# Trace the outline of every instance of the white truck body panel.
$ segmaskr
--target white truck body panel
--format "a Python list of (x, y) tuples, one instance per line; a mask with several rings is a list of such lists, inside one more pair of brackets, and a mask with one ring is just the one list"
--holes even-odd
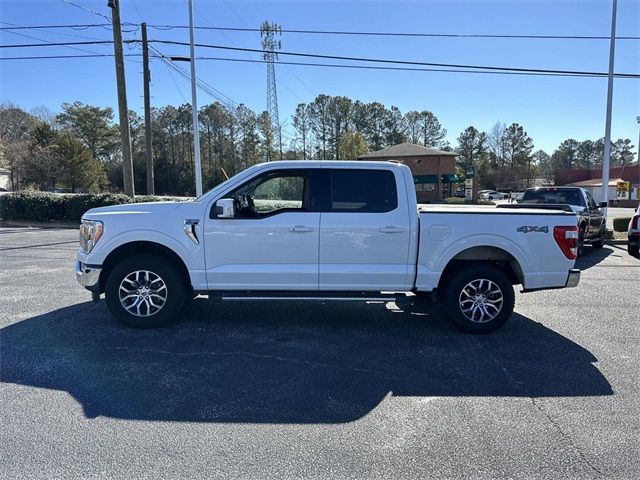
[[(565, 257), (553, 238), (553, 227), (559, 225), (575, 225), (576, 219), (572, 213), (531, 210), (504, 211), (489, 207), (445, 206), (417, 207), (411, 172), (405, 165), (384, 162), (285, 161), (254, 166), (211, 190), (195, 201), (176, 203), (167, 202), (125, 205), (92, 209), (82, 218), (104, 222), (104, 234), (89, 254), (79, 251), (78, 260), (83, 265), (100, 267), (114, 249), (132, 242), (152, 242), (170, 249), (183, 261), (195, 291), (240, 290), (277, 290), (430, 291), (437, 288), (443, 271), (453, 258), (473, 247), (487, 247), (502, 250), (512, 256), (521, 271), (525, 289), (564, 287), (574, 261)], [(343, 213), (310, 211), (284, 212), (266, 218), (252, 219), (237, 218), (229, 219), (209, 218), (216, 202), (244, 182), (264, 172), (280, 169), (346, 169), (391, 170), (397, 182), (398, 207), (386, 213)], [(194, 232), (200, 243), (193, 242), (183, 229), (186, 220), (195, 220)], [(547, 226), (547, 232), (520, 233), (516, 230), (523, 225)]]
[[(563, 287), (567, 282), (567, 270), (573, 267), (574, 261), (566, 258), (553, 239), (553, 227), (557, 225), (571, 225), (575, 220), (575, 216), (564, 212), (550, 215), (533, 209), (520, 210), (514, 215), (504, 214), (505, 210), (500, 210), (490, 206), (468, 207), (446, 206), (422, 207), (420, 209), (420, 243), (416, 284), (418, 290), (429, 291), (437, 287), (442, 273), (447, 265), (455, 256), (475, 247), (496, 247), (508, 253), (518, 262), (523, 275), (523, 288), (530, 289)], [(541, 232), (517, 233), (518, 227), (530, 225), (547, 227), (547, 233)], [(530, 252), (537, 252), (534, 256)]]

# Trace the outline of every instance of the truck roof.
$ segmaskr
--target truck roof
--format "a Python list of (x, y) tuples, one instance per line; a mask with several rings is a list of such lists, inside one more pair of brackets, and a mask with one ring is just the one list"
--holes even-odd
[(381, 166), (388, 167), (394, 166), (400, 168), (404, 166), (404, 164), (400, 162), (390, 161), (367, 161), (345, 160), (278, 160), (280, 161), (264, 162), (256, 165), (263, 165), (284, 166), (288, 168), (299, 168), (320, 167), (329, 168), (335, 166), (341, 167), (364, 168), (380, 168)]

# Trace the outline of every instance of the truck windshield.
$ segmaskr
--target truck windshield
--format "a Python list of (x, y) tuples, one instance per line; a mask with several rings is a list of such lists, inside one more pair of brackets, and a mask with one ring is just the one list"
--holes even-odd
[(522, 197), (521, 203), (544, 204), (564, 204), (580, 206), (584, 206), (584, 202), (579, 190), (577, 189), (536, 189), (534, 190), (527, 190)]

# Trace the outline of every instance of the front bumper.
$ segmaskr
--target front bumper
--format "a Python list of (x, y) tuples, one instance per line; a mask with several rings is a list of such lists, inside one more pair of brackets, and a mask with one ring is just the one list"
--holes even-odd
[(99, 266), (83, 264), (82, 262), (76, 260), (76, 279), (80, 285), (91, 291), (99, 292), (99, 281), (102, 268)]
[(569, 272), (567, 282), (565, 286), (566, 288), (575, 287), (579, 284), (580, 276), (581, 273), (579, 269), (570, 269)]

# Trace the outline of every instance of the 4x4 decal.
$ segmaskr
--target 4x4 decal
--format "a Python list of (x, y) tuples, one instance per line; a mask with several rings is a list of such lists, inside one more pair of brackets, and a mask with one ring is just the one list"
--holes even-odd
[(516, 229), (517, 232), (527, 233), (538, 232), (542, 233), (546, 233), (550, 232), (548, 226), (522, 226)]

